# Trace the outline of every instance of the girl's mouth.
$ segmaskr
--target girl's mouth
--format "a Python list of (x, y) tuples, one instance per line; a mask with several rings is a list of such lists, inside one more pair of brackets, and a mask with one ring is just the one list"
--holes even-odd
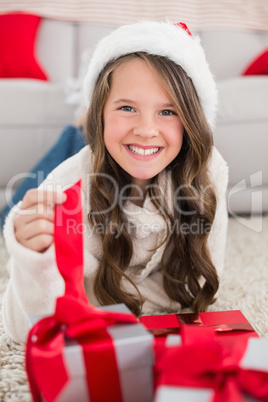
[(153, 147), (141, 148), (135, 145), (127, 145), (127, 148), (133, 153), (137, 155), (143, 156), (149, 156), (158, 153), (160, 149), (160, 147)]

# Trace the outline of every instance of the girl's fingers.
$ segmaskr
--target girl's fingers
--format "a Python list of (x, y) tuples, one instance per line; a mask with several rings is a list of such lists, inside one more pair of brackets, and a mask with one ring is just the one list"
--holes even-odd
[[(48, 235), (51, 242), (53, 238), (54, 228), (54, 223), (45, 219), (37, 219), (27, 224), (22, 225), (15, 230), (15, 234), (17, 241), (26, 247), (35, 250), (39, 249), (40, 250), (47, 246), (47, 237)], [(37, 242), (41, 242), (40, 246)]]
[(38, 235), (42, 234), (46, 234), (53, 235), (54, 231), (54, 226), (53, 222), (49, 221), (46, 219), (37, 219), (25, 225), (18, 230), (16, 234), (17, 234), (19, 237), (22, 232), (24, 236), (20, 236), (22, 237), (27, 241)]
[[(47, 205), (53, 208), (55, 204), (59, 204), (64, 202), (66, 199), (66, 193), (60, 192), (44, 191), (36, 189), (31, 189), (26, 192), (26, 193), (22, 201), (21, 207), (19, 207), (23, 210), (32, 208), (31, 209), (35, 210), (35, 213), (39, 213), (38, 212), (42, 213), (42, 206), (46, 206)], [(36, 211), (36, 206), (40, 206), (40, 211)]]
[(34, 237), (26, 241), (25, 242), (24, 246), (34, 251), (39, 252), (44, 252), (50, 247), (53, 242), (53, 235), (45, 234), (41, 234), (39, 235)]
[(25, 195), (22, 201), (19, 211), (14, 219), (14, 230), (17, 241), (24, 246), (35, 251), (41, 252), (46, 250), (53, 242), (54, 224), (54, 208), (56, 204), (63, 203), (66, 199), (66, 194), (61, 192), (43, 191), (36, 189), (30, 189)]
[[(14, 222), (15, 228), (22, 225), (26, 225), (37, 219), (45, 219), (51, 222), (53, 222), (54, 218), (54, 208), (51, 208), (53, 207), (47, 205), (46, 208), (43, 206), (41, 207), (37, 205), (36, 205), (31, 209), (19, 210), (17, 214), (14, 218)], [(32, 212), (36, 210), (36, 213)], [(39, 209), (39, 214), (38, 212)]]
[(54, 208), (56, 204), (63, 203), (66, 199), (66, 193), (60, 193), (44, 191), (41, 191), (37, 189), (30, 189), (25, 195), (23, 199), (19, 210), (16, 215), (14, 219), (14, 225), (15, 231), (19, 230), (21, 226), (28, 224), (37, 219), (46, 219), (53, 222), (54, 216)]
[(27, 229), (31, 223), (35, 223), (34, 222), (39, 220), (40, 221), (45, 220), (51, 222), (55, 221), (54, 220), (54, 208), (50, 206), (42, 204), (42, 205), (38, 204), (40, 205), (34, 205), (29, 209), (19, 210), (14, 218), (14, 230), (17, 238), (17, 234), (18, 232), (19, 234), (20, 230), (25, 230), (25, 233), (27, 233)]

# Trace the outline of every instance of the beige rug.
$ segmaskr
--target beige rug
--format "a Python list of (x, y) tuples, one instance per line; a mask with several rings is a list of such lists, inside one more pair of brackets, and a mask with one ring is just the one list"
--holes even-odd
[[(226, 252), (226, 265), (217, 302), (209, 309), (212, 311), (240, 309), (250, 322), (261, 337), (268, 338), (268, 216), (263, 218), (256, 217), (249, 220), (245, 219), (241, 222), (234, 219), (230, 219), (229, 224), (227, 245)], [(24, 347), (15, 343), (4, 334), (2, 324), (0, 318), (0, 401), (8, 402), (9, 401), (31, 401), (24, 369)], [(8, 276), (5, 270), (5, 266), (8, 256), (3, 244), (3, 240), (0, 236), (0, 303), (7, 284)], [(259, 230), (262, 223), (262, 231)]]

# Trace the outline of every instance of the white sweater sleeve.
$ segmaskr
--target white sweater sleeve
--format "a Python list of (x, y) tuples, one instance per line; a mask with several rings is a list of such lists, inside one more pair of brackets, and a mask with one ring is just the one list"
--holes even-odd
[[(55, 250), (53, 244), (45, 253), (39, 253), (26, 248), (17, 242), (14, 232), (14, 220), (15, 214), (19, 212), (20, 202), (12, 209), (7, 218), (4, 229), (4, 236), (7, 249), (10, 255), (10, 259), (7, 268), (9, 269), (10, 277), (6, 291), (4, 295), (2, 309), (3, 323), (6, 333), (17, 342), (24, 342), (26, 338), (29, 328), (27, 322), (28, 317), (32, 315), (45, 315), (52, 314), (54, 310), (56, 298), (64, 293), (64, 282), (58, 270), (55, 259)], [(54, 170), (41, 186), (43, 188), (53, 185), (53, 189), (63, 190), (65, 187), (69, 187), (81, 178), (81, 164), (87, 155), (85, 151), (81, 150), (82, 156), (77, 154), (65, 161)]]
[(226, 202), (226, 193), (228, 182), (228, 167), (226, 163), (215, 147), (213, 151), (210, 167), (210, 177), (215, 187), (217, 200), (217, 205), (215, 217), (208, 240), (208, 244), (212, 260), (217, 270), (218, 275), (220, 277), (223, 271), (224, 267), (225, 250), (227, 233), (228, 219), (228, 212)]
[(52, 313), (54, 309), (55, 299), (64, 292), (64, 285), (63, 280), (56, 266), (54, 254), (54, 246), (52, 246), (44, 253), (39, 253), (23, 247), (15, 238), (13, 221), (16, 212), (12, 210), (7, 218), (4, 230), (4, 234), (8, 251), (11, 257), (8, 263), (10, 278), (3, 300), (2, 312), (4, 329), (9, 336), (18, 342), (24, 342), (29, 328), (27, 322), (28, 317), (32, 315), (47, 315)]

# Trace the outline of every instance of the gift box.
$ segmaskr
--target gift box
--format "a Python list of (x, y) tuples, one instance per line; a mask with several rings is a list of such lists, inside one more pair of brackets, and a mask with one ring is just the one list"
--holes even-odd
[(125, 306), (119, 305), (108, 306), (103, 308), (97, 308), (89, 304), (83, 285), (83, 239), (81, 231), (68, 230), (68, 219), (72, 219), (72, 228), (75, 221), (80, 228), (82, 223), (81, 190), (80, 182), (66, 191), (67, 199), (64, 204), (56, 206), (55, 211), (54, 240), (57, 266), (65, 282), (65, 294), (56, 300), (55, 311), (53, 315), (36, 320), (32, 318), (33, 325), (28, 336), (26, 350), (26, 369), (30, 387), (34, 401), (56, 402), (79, 401), (103, 402), (107, 401), (124, 402), (151, 402), (153, 397), (153, 336)]
[[(254, 329), (240, 310), (232, 310), (230, 311), (204, 312), (196, 313), (171, 314), (161, 315), (149, 315), (140, 317), (140, 320), (151, 333), (157, 338), (163, 338), (170, 334), (180, 334), (181, 329), (185, 326), (205, 327), (214, 329), (214, 330), (219, 342), (228, 347), (231, 351), (236, 343), (241, 343), (241, 351), (249, 338), (258, 336)], [(161, 339), (158, 340), (161, 344)]]
[[(174, 334), (168, 335), (165, 341), (166, 348), (156, 362), (157, 380), (154, 402), (173, 402), (177, 401), (198, 402), (231, 402), (254, 401), (268, 401), (268, 340), (254, 337), (248, 339), (242, 354), (231, 352), (229, 348), (220, 342), (213, 328), (186, 326), (181, 329), (181, 336)], [(234, 347), (241, 348), (239, 342)]]
[[(117, 324), (107, 327), (107, 331), (112, 341), (112, 346), (115, 352), (116, 360), (116, 367), (112, 366), (111, 371), (117, 370), (119, 377), (121, 396), (112, 397), (114, 385), (112, 378), (115, 376), (102, 366), (108, 364), (105, 360), (100, 362), (99, 373), (94, 375), (101, 375), (101, 384), (96, 384), (94, 391), (88, 383), (87, 376), (89, 375), (86, 364), (91, 365), (90, 358), (92, 351), (103, 347), (103, 354), (100, 354), (100, 358), (105, 355), (106, 340), (97, 339), (94, 344), (91, 340), (86, 337), (79, 343), (74, 339), (64, 336), (64, 347), (62, 354), (64, 365), (64, 372), (67, 377), (65, 383), (56, 395), (54, 389), (53, 382), (57, 381), (57, 373), (53, 376), (51, 371), (47, 372), (44, 367), (42, 375), (47, 378), (38, 388), (37, 393), (40, 401), (72, 402), (76, 400), (80, 402), (93, 401), (118, 400), (134, 402), (138, 401), (149, 402), (153, 400), (153, 366), (154, 362), (153, 347), (153, 335), (148, 332), (142, 324), (136, 323), (132, 324)], [(111, 312), (131, 314), (131, 311), (123, 304), (101, 307), (100, 310)], [(31, 326), (35, 325), (39, 322), (40, 318), (35, 316), (28, 319)], [(50, 357), (42, 355), (41, 359), (36, 365), (40, 365), (45, 364), (41, 360), (46, 360)], [(45, 395), (41, 395), (41, 389), (45, 389)], [(96, 372), (96, 364), (92, 369)], [(35, 336), (34, 337), (31, 341), (36, 342)], [(90, 382), (94, 382), (93, 376)], [(88, 353), (89, 357), (84, 360)], [(109, 376), (108, 380), (104, 378)], [(55, 367), (53, 370), (55, 374)]]

